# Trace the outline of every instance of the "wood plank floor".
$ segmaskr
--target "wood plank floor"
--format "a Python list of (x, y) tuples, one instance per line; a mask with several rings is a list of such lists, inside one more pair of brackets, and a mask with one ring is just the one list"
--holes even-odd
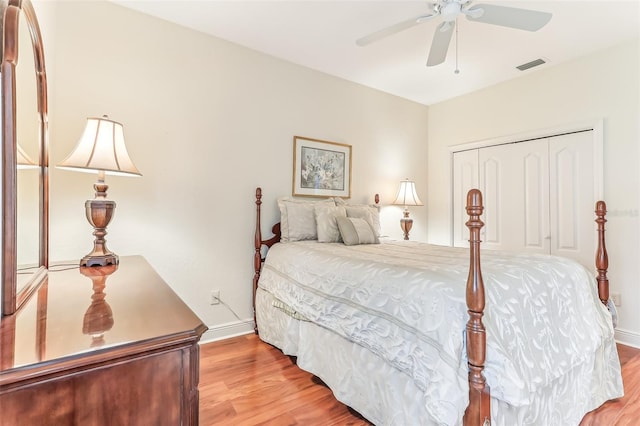
[[(200, 351), (200, 426), (217, 425), (278, 425), (371, 425), (364, 418), (336, 400), (330, 390), (316, 377), (299, 369), (292, 360), (277, 349), (263, 342), (256, 336), (251, 334), (202, 345)], [(625, 396), (618, 400), (609, 402), (586, 416), (580, 426), (628, 426), (640, 424), (640, 350), (620, 345), (618, 349), (622, 366), (625, 391)]]
[(602, 425), (631, 426), (635, 426), (640, 424), (640, 349), (634, 348), (618, 344), (618, 350), (619, 356), (622, 367), (622, 372), (624, 388), (624, 396), (617, 400), (607, 402), (602, 406), (592, 412), (587, 414), (579, 426), (598, 426)]

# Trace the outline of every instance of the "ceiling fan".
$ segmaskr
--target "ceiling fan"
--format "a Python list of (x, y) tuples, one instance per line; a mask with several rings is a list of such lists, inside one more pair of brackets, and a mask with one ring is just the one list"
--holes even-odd
[(430, 11), (426, 13), (398, 23), (374, 32), (355, 41), (358, 46), (365, 46), (386, 37), (417, 25), (431, 20), (437, 17), (441, 17), (443, 21), (436, 29), (427, 61), (428, 67), (440, 64), (445, 60), (457, 18), (463, 15), (471, 21), (530, 31), (537, 31), (546, 25), (552, 17), (551, 13), (511, 7), (487, 4), (472, 5), (473, 0), (436, 0), (429, 3)]

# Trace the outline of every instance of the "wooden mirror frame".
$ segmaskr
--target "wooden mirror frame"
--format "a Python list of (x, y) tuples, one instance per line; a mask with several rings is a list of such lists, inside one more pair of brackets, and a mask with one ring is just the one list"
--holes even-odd
[[(40, 29), (31, 0), (1, 0), (0, 5), (2, 20), (2, 42), (0, 79), (2, 91), (2, 166), (2, 256), (0, 256), (2, 281), (2, 316), (10, 315), (16, 312), (22, 305), (46, 279), (48, 267), (48, 143), (48, 111), (47, 86), (42, 39)], [(39, 120), (39, 236), (39, 264), (30, 280), (21, 288), (17, 288), (17, 181), (16, 76), (19, 42), (19, 18), (22, 13), (26, 19), (33, 49), (37, 89), (37, 112)]]

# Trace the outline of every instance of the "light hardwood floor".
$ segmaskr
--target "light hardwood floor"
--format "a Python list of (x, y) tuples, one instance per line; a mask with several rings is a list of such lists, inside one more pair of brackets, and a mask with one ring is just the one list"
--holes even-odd
[[(316, 377), (299, 369), (292, 360), (277, 349), (263, 342), (256, 336), (252, 334), (201, 345), (200, 356), (200, 426), (217, 425), (278, 425), (371, 425), (364, 418), (336, 400), (330, 390)], [(609, 402), (586, 416), (580, 426), (628, 426), (640, 424), (640, 350), (619, 345), (618, 349), (623, 370), (625, 396), (618, 400)]]

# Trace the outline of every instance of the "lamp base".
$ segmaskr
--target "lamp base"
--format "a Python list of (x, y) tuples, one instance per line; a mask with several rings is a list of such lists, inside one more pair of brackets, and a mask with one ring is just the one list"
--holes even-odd
[(85, 206), (87, 220), (94, 228), (93, 234), (95, 237), (93, 250), (81, 259), (80, 266), (99, 266), (118, 265), (119, 261), (118, 256), (107, 248), (105, 237), (107, 233), (106, 229), (115, 211), (116, 203), (113, 201), (100, 198), (86, 201)]
[(118, 256), (114, 253), (110, 252), (106, 254), (95, 254), (95, 252), (92, 252), (83, 257), (80, 262), (80, 267), (106, 266), (119, 264), (119, 260)]
[(409, 216), (409, 211), (405, 207), (404, 216), (400, 221), (400, 225), (402, 230), (404, 234), (404, 240), (409, 240), (409, 233), (412, 228), (413, 222), (413, 221)]
[(404, 240), (409, 240), (409, 232), (412, 228), (413, 220), (409, 218), (409, 219), (402, 218), (400, 222), (400, 225), (404, 235)]

